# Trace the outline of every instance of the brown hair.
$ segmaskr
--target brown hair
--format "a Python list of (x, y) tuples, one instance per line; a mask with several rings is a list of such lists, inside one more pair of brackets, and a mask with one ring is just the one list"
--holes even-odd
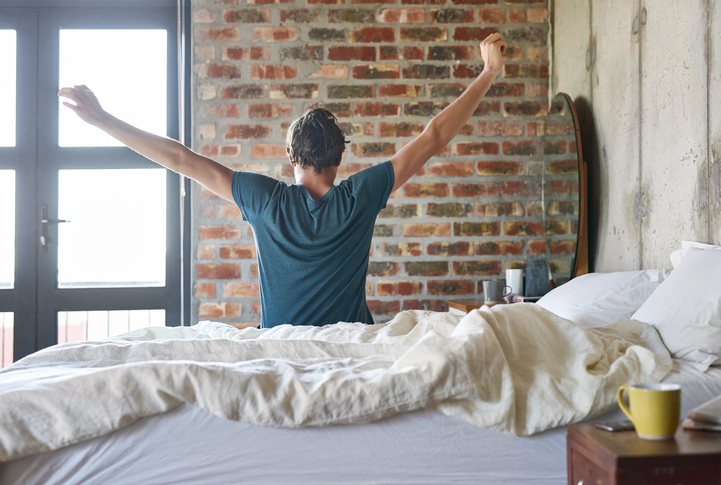
[(314, 108), (307, 112), (290, 126), (287, 136), (287, 150), (292, 160), (304, 168), (312, 167), (318, 174), (324, 168), (336, 165), (340, 162), (342, 155), (345, 150), (345, 144), (350, 142), (337, 124), (337, 119), (331, 112), (323, 108)]

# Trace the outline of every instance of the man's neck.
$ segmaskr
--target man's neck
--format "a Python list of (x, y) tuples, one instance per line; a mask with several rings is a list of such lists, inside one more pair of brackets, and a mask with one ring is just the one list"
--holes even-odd
[(322, 169), (321, 173), (317, 173), (313, 168), (304, 169), (295, 163), (294, 168), (296, 183), (304, 187), (309, 193), (313, 199), (318, 199), (324, 196), (334, 184), (338, 168), (337, 166), (329, 167)]

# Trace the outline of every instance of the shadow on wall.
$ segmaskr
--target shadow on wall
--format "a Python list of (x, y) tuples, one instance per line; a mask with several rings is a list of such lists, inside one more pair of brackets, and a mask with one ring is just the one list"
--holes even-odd
[(578, 115), (583, 157), (587, 164), (588, 182), (588, 210), (589, 272), (595, 271), (595, 256), (599, 241), (598, 226), (598, 217), (600, 206), (600, 183), (601, 179), (600, 168), (601, 167), (597, 132), (590, 101), (583, 97), (578, 97), (573, 102)]

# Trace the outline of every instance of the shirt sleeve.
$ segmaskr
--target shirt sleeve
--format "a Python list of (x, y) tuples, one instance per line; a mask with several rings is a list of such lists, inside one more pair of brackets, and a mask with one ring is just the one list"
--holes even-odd
[(237, 171), (233, 173), (232, 188), (232, 193), (236, 204), (240, 210), (244, 219), (251, 223), (256, 215), (262, 213), (267, 206), (274, 192), (282, 182), (266, 175), (258, 174), (250, 172)]
[(376, 214), (385, 207), (392, 190), (394, 183), (394, 174), (393, 167), (390, 161), (386, 161), (382, 163), (366, 169), (351, 176), (349, 179), (353, 184), (353, 193), (355, 197), (362, 197), (369, 201), (370, 208), (373, 208)]

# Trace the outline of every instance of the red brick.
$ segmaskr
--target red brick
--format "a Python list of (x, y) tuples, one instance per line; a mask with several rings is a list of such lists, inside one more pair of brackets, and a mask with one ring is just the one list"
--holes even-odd
[(294, 41), (298, 40), (300, 30), (296, 28), (284, 27), (257, 27), (253, 29), (253, 42), (271, 42)]
[(470, 295), (474, 293), (474, 283), (470, 280), (431, 280), (426, 283), (428, 295)]
[(452, 155), (478, 155), (482, 154), (493, 155), (498, 155), (499, 147), (498, 143), (492, 142), (460, 142), (452, 145)]
[(475, 255), (518, 255), (522, 254), (523, 246), (523, 241), (512, 242), (510, 241), (489, 241), (485, 242), (477, 242), (475, 246)]
[(395, 33), (395, 29), (391, 28), (377, 27), (362, 27), (364, 28), (352, 29), (350, 33), (349, 41), (353, 43), (381, 43), (385, 42), (392, 43), (396, 41)]
[(376, 48), (368, 46), (331, 46), (328, 50), (328, 60), (335, 61), (349, 61), (353, 60), (371, 62), (376, 61)]
[(505, 197), (510, 196), (521, 196), (525, 197), (534, 196), (539, 196), (541, 193), (541, 187), (538, 182), (522, 181), (501, 182), (501, 195)]
[(410, 276), (445, 276), (449, 274), (449, 265), (448, 261), (419, 261), (415, 260), (410, 262), (404, 262), (405, 273)]
[(544, 227), (545, 225), (545, 235), (566, 235), (570, 233), (570, 222), (566, 220), (564, 221), (546, 221)]
[(264, 46), (241, 47), (233, 46), (223, 46), (222, 53), (222, 60), (231, 60), (238, 61), (243, 60), (266, 61), (270, 61), (270, 47)]
[(434, 27), (401, 27), (400, 32), (401, 42), (439, 42), (446, 41), (448, 37), (447, 30), (446, 28)]
[(507, 79), (516, 78), (540, 78), (545, 79), (549, 78), (549, 64), (505, 64), (503, 70), (503, 78)]
[(219, 247), (219, 255), (221, 259), (256, 259), (256, 246), (253, 244), (226, 244)]
[[(544, 145), (543, 153), (546, 155), (559, 155), (566, 154), (568, 150), (568, 145), (567, 141), (563, 140), (547, 140)], [(573, 163), (574, 167), (576, 164), (574, 160), (569, 161)], [(562, 173), (568, 173), (567, 171)]]
[(548, 96), (548, 86), (540, 84), (530, 84), (528, 87), (528, 97)]
[(260, 296), (259, 283), (255, 282), (250, 283), (242, 282), (223, 283), (223, 298), (256, 298)]
[(399, 270), (399, 264), (396, 262), (370, 261), (368, 267), (368, 275), (375, 276), (393, 276), (397, 274)]
[(548, 10), (544, 8), (540, 8), (538, 9), (529, 9), (526, 11), (527, 21), (530, 23), (545, 23), (548, 19)]
[(496, 137), (501, 136), (505, 137), (514, 136), (523, 136), (524, 132), (524, 123), (521, 121), (482, 121), (478, 123), (478, 129), (479, 135), (489, 137)]
[(525, 10), (518, 8), (511, 8), (508, 15), (509, 19), (509, 22), (514, 23), (525, 23), (526, 21)]
[(497, 183), (493, 182), (481, 182), (477, 183), (453, 183), (453, 197), (493, 197), (499, 195), (499, 188)]
[(427, 59), (430, 61), (441, 61), (464, 60), (470, 60), (474, 59), (474, 46), (432, 46), (427, 48)]
[(559, 160), (546, 163), (546, 173), (550, 175), (565, 175), (574, 174), (578, 173), (578, 161), (574, 159), (568, 160)]
[(516, 142), (506, 141), (502, 143), (502, 151), (504, 155), (513, 156), (532, 156), (541, 154), (541, 142), (533, 141), (520, 141)]
[(549, 52), (547, 46), (529, 46), (527, 52), (527, 56), (528, 60), (537, 61), (547, 61), (549, 58)]
[(270, 84), (270, 99), (304, 99), (317, 98), (318, 94), (319, 84), (306, 83), (304, 84)]
[(427, 253), (429, 255), (445, 256), (447, 257), (454, 256), (471, 256), (473, 253), (473, 245), (469, 242), (436, 242), (428, 244)]
[(430, 177), (462, 177), (469, 176), (474, 174), (474, 169), (473, 162), (436, 162), (427, 165), (427, 175)]
[(499, 0), (451, 0), (451, 3), (455, 5), (494, 5), (499, 3)]
[(197, 28), (194, 30), (195, 42), (240, 42), (240, 29), (236, 27), (230, 27), (228, 28)]
[(485, 176), (499, 176), (524, 175), (524, 162), (506, 161), (490, 161), (488, 162), (478, 162), (477, 165), (478, 174)]
[(194, 297), (199, 298), (215, 298), (216, 294), (215, 287), (215, 283), (195, 283), (194, 287), (195, 287)]
[(527, 254), (546, 254), (547, 250), (545, 240), (529, 240), (528, 245)]
[(235, 279), (240, 278), (241, 274), (239, 265), (235, 264), (196, 264), (196, 274), (198, 279)]
[(211, 204), (201, 204), (200, 207), (200, 218), (207, 219), (211, 219), (215, 218), (215, 206)]
[(403, 299), (402, 304), (403, 310), (418, 310), (440, 312), (448, 312), (446, 299), (422, 300), (411, 300)]
[(424, 184), (412, 183), (407, 183), (402, 186), (403, 197), (447, 197), (449, 194), (449, 186), (445, 183)]
[(371, 117), (375, 117), (382, 116), (386, 117), (393, 116), (398, 116), (400, 112), (400, 105), (396, 103), (385, 104), (380, 102), (360, 102), (355, 103), (354, 112), (354, 116)]
[(405, 24), (412, 23), (425, 23), (425, 10), (421, 9), (412, 9), (390, 8), (381, 10), (378, 19), (378, 23), (401, 23)]
[(570, 182), (567, 180), (557, 180), (553, 181), (544, 181), (544, 195), (568, 195), (570, 190)]
[(202, 260), (206, 260), (215, 259), (216, 257), (214, 246), (205, 244), (199, 244), (197, 250), (197, 259)]
[(225, 139), (261, 139), (270, 136), (272, 132), (272, 128), (268, 125), (226, 125)]
[(403, 224), (403, 237), (447, 237), (451, 235), (451, 227), (449, 223), (410, 223), (406, 224)]
[(360, 136), (374, 136), (374, 124), (369, 122), (342, 122), (337, 124), (345, 135), (349, 137)]
[(455, 236), (500, 236), (500, 223), (496, 221), (493, 222), (472, 222), (454, 223), (453, 231)]
[(236, 318), (240, 316), (242, 309), (242, 305), (239, 303), (232, 303), (227, 302), (223, 303), (200, 303), (198, 315), (200, 319), (234, 318)]
[(516, 221), (505, 221), (503, 224), (503, 234), (507, 236), (542, 236), (544, 233), (544, 226), (542, 222)]
[(390, 158), (396, 151), (394, 143), (380, 142), (371, 142), (367, 143), (355, 143), (351, 144), (351, 152), (358, 157), (381, 157)]
[(296, 77), (297, 73), (297, 68), (292, 66), (272, 65), (250, 65), (250, 79), (255, 80), (266, 79), (281, 80), (292, 79)]
[(423, 253), (421, 244), (413, 242), (403, 242), (401, 243), (382, 243), (378, 245), (378, 250), (379, 256), (419, 256)]
[(476, 205), (476, 215), (479, 217), (520, 217), (524, 216), (524, 212), (523, 205), (519, 202), (495, 202), (486, 204), (478, 203)]
[(479, 10), (479, 22), (486, 23), (502, 24), (506, 22), (506, 9), (500, 8), (484, 8)]
[(318, 9), (291, 9), (287, 10), (280, 10), (281, 23), (285, 24), (290, 22), (299, 23), (312, 23), (318, 21), (320, 12)]
[(200, 116), (203, 118), (236, 118), (241, 116), (241, 108), (240, 104), (229, 103), (225, 104), (200, 104)]
[(239, 239), (241, 236), (241, 232), (240, 227), (236, 226), (199, 226), (200, 240), (219, 239)]
[(261, 104), (248, 104), (248, 117), (252, 119), (259, 118), (273, 118), (292, 117), (293, 104), (289, 103), (263, 103)]
[(250, 84), (248, 85), (224, 86), (220, 87), (220, 95), (221, 99), (251, 99), (264, 98), (268, 96), (268, 87), (265, 85)]
[(381, 97), (417, 97), (423, 86), (410, 84), (387, 84), (378, 86), (378, 95)]
[(424, 125), (417, 122), (405, 122), (401, 123), (379, 123), (379, 137), (414, 137), (419, 135), (424, 130)]
[(471, 23), (475, 21), (475, 14), (473, 10), (469, 9), (431, 9), (429, 12), (429, 23), (449, 23), (453, 24), (464, 23)]
[(262, 9), (244, 8), (246, 9), (234, 10), (227, 10), (223, 12), (223, 21), (226, 23), (270, 23), (271, 19), (271, 11), (268, 9)]
[(568, 240), (550, 241), (549, 242), (550, 249), (552, 254), (575, 254), (576, 250), (576, 241), (572, 239)]
[(377, 284), (377, 296), (402, 296), (417, 295), (421, 294), (423, 287), (423, 283), (419, 281), (379, 281)]
[(198, 70), (198, 76), (202, 79), (206, 78), (211, 79), (239, 79), (241, 75), (239, 66), (224, 64), (205, 64)]
[(420, 217), (421, 213), (420, 205), (416, 204), (387, 204), (386, 208), (382, 209), (379, 213), (378, 218), (398, 218), (407, 219), (416, 217)]
[(400, 76), (400, 71), (398, 65), (386, 64), (379, 64), (375, 65), (368, 65), (352, 66), (352, 77), (355, 79), (398, 79)]
[(362, 24), (375, 23), (375, 11), (370, 9), (354, 9), (344, 8), (342, 9), (332, 9), (328, 11), (328, 21), (331, 23), (342, 23), (346, 22), (356, 24)]
[(447, 202), (445, 203), (429, 203), (427, 207), (426, 216), (429, 217), (465, 217), (473, 213), (473, 209), (471, 204), (466, 204), (458, 202)]
[(499, 31), (494, 27), (487, 27), (483, 28), (479, 27), (455, 27), (453, 35), (453, 40), (458, 41), (475, 41), (480, 42), (490, 35)]
[[(524, 51), (522, 46), (518, 45), (507, 45), (505, 51), (503, 55), (504, 62), (507, 61), (520, 61), (524, 60)], [(478, 56), (478, 60), (482, 59), (479, 51)]]
[(251, 158), (256, 159), (264, 159), (271, 158), (286, 159), (287, 157), (285, 146), (274, 145), (270, 144), (259, 144), (251, 147)]
[(453, 261), (453, 274), (459, 276), (487, 276), (500, 274), (501, 265), (500, 261), (490, 261), (483, 260), (479, 261)]
[(396, 315), (400, 310), (400, 300), (385, 301), (373, 300), (368, 300), (367, 303), (369, 309), (373, 315)]

